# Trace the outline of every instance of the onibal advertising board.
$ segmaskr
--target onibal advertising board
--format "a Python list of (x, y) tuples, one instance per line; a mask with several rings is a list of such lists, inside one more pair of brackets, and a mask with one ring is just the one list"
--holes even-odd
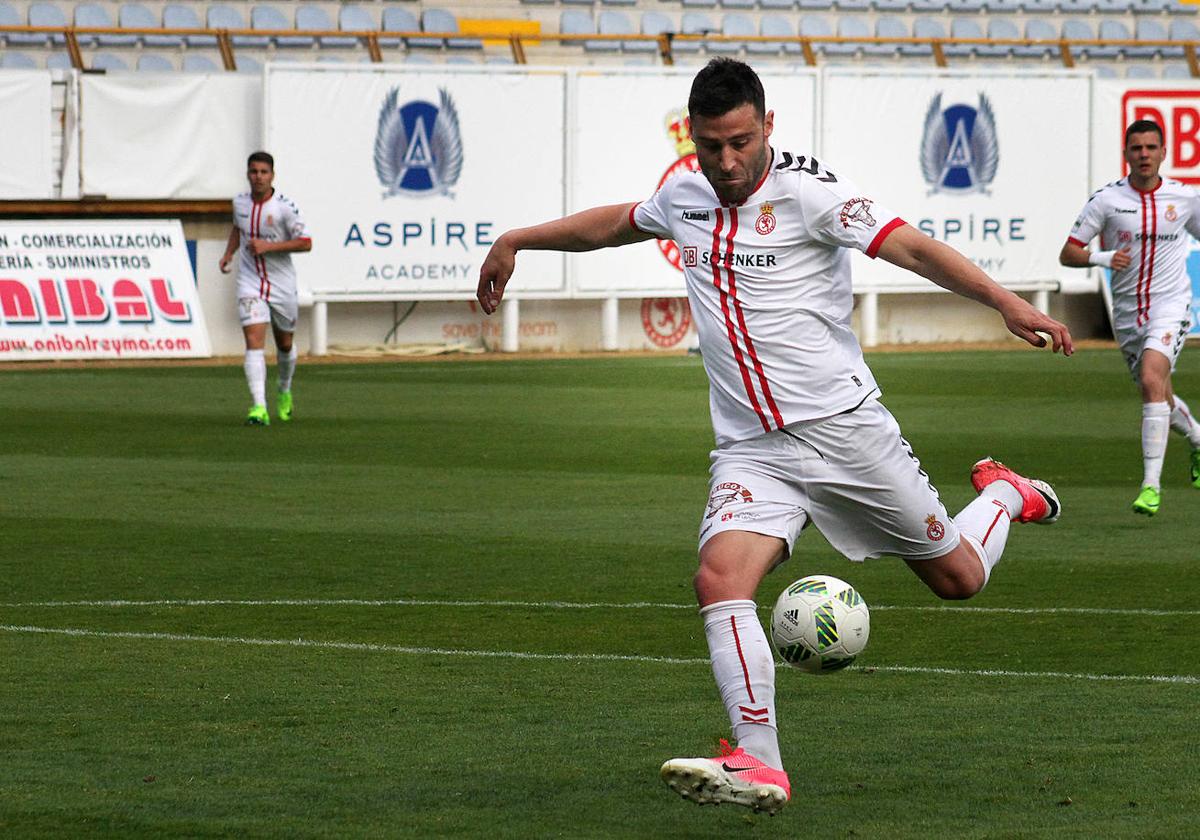
[[(823, 95), (823, 149), (830, 166), (836, 166), (863, 191), (930, 236), (952, 245), (999, 281), (1010, 285), (1062, 278), (1067, 271), (1056, 260), (1079, 208), (1090, 192), (1087, 154), (1090, 127), (1088, 77), (1044, 72), (1033, 74), (962, 74), (892, 69), (878, 76), (830, 69), (826, 74)], [(858, 259), (855, 281), (912, 285), (913, 276), (880, 260)]]
[[(563, 208), (564, 156), (564, 75), (560, 72), (523, 72), (492, 68), (417, 70), (402, 68), (328, 68), (270, 65), (265, 73), (266, 145), (276, 158), (277, 183), (298, 204), (312, 233), (313, 251), (298, 267), (301, 292), (386, 293), (403, 299), (473, 297), (481, 263), (495, 239), (506, 230), (561, 216)], [(515, 293), (561, 292), (564, 288), (562, 255), (546, 252), (521, 253), (520, 272), (508, 289)]]
[(212, 353), (180, 222), (122, 221), (0, 222), (0, 360), (205, 357)]

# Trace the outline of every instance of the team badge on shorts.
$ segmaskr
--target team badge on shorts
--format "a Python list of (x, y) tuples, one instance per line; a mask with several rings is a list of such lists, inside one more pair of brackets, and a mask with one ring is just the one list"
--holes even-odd
[(757, 233), (764, 236), (769, 234), (776, 228), (776, 219), (773, 213), (773, 206), (770, 202), (760, 205), (760, 214), (755, 223), (755, 229)]
[(927, 537), (932, 541), (939, 541), (945, 536), (945, 529), (943, 524), (937, 519), (936, 515), (932, 514), (926, 517), (927, 529)]
[(1172, 338), (1172, 333), (1167, 331), (1162, 337), (1161, 341), (1164, 346), (1170, 346)]
[(750, 491), (736, 482), (725, 482), (714, 487), (710, 494), (707, 505), (706, 519), (711, 519), (727, 505), (741, 503), (748, 503), (753, 501), (753, 497)]

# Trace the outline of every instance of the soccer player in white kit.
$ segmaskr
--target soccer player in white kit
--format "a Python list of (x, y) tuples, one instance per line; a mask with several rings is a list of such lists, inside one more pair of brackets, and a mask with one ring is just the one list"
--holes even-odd
[[(1171, 376), (1191, 325), (1192, 290), (1186, 264), (1188, 253), (1187, 233), (1200, 238), (1200, 196), (1194, 188), (1158, 174), (1166, 155), (1162, 128), (1151, 120), (1137, 120), (1125, 132), (1124, 156), (1131, 174), (1100, 189), (1091, 196), (1078, 217), (1060, 254), (1060, 263), (1072, 267), (1104, 266), (1111, 269), (1112, 314), (1115, 337), (1129, 368), (1141, 391), (1143, 404), (1141, 432), (1144, 472), (1141, 489), (1131, 506), (1134, 512), (1153, 517), (1161, 505), (1161, 474), (1170, 428), (1187, 438), (1191, 446), (1190, 473), (1192, 486), (1200, 488), (1200, 427), (1183, 398), (1173, 392)], [(1098, 235), (1101, 246), (1094, 253), (1086, 247)]]
[(227, 274), (234, 254), (238, 253), (237, 305), (246, 345), (244, 369), (253, 402), (245, 421), (247, 425), (269, 425), (270, 419), (266, 404), (266, 365), (264, 351), (268, 322), (272, 327), (277, 353), (277, 415), (281, 421), (289, 422), (293, 414), (292, 382), (297, 356), (293, 341), (298, 315), (298, 289), (291, 253), (311, 251), (312, 243), (296, 204), (273, 188), (274, 160), (268, 152), (258, 151), (248, 156), (247, 173), (250, 190), (233, 198), (234, 223), (219, 268)]
[(976, 463), (971, 477), (980, 495), (952, 520), (886, 408), (849, 325), (852, 306), (848, 247), (886, 259), (998, 310), (1011, 331), (1038, 347), (1051, 335), (1055, 350), (1073, 351), (1068, 329), (998, 285), (958, 252), (916, 231), (845, 178), (808, 156), (777, 151), (768, 144), (774, 122), (757, 75), (744, 63), (718, 57), (701, 70), (694, 80), (688, 105), (701, 172), (677, 175), (646, 202), (593, 208), (556, 221), (505, 233), (495, 242), (481, 269), (477, 297), (486, 314), (496, 311), (520, 249), (583, 251), (659, 238), (675, 240), (681, 251), (687, 290), (710, 383), (710, 406), (715, 435), (708, 503), (700, 524), (699, 566), (694, 583), (719, 692), (739, 746), (723, 743), (721, 757), (673, 759), (661, 766), (662, 779), (679, 793), (697, 802), (732, 802), (774, 814), (790, 799), (790, 783), (780, 755), (774, 698), (774, 656), (752, 600), (764, 575), (787, 558), (802, 528), (811, 522), (850, 560), (897, 554), (942, 598), (967, 598), (982, 589), (1005, 544), (1012, 520), (1054, 522), (1060, 503), (1048, 485), (1024, 478), (990, 458)]

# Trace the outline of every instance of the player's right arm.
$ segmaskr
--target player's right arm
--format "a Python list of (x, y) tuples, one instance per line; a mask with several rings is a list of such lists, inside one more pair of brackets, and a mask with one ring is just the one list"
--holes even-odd
[(226, 250), (220, 261), (219, 266), (222, 273), (229, 273), (229, 264), (237, 250), (240, 243), (240, 232), (237, 226), (233, 225), (228, 240)]
[(636, 204), (628, 203), (593, 208), (556, 220), (525, 228), (513, 229), (501, 235), (492, 246), (481, 267), (477, 291), (477, 299), (486, 315), (494, 313), (502, 299), (505, 287), (514, 270), (517, 251), (526, 250), (551, 250), (571, 252), (580, 252), (624, 245), (654, 238), (654, 234), (644, 232), (632, 224), (632, 212)]
[(1094, 265), (1120, 270), (1130, 265), (1131, 259), (1128, 247), (1114, 251), (1091, 251), (1086, 245), (1103, 230), (1105, 207), (1102, 189), (1091, 196), (1073, 225), (1072, 232), (1060, 252), (1059, 259), (1061, 265), (1068, 267), (1087, 268)]

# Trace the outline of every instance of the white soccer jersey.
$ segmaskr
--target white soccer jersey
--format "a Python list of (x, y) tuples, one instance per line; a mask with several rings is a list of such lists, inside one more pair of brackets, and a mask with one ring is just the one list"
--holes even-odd
[(238, 299), (260, 297), (267, 301), (296, 298), (297, 293), (296, 275), (290, 252), (273, 252), (255, 257), (250, 252), (247, 245), (252, 238), (275, 242), (309, 238), (305, 225), (295, 204), (280, 192), (274, 191), (264, 202), (255, 202), (248, 191), (233, 198), (234, 222), (240, 233), (237, 293)]
[(723, 205), (702, 173), (691, 172), (669, 179), (652, 198), (633, 207), (630, 220), (636, 229), (675, 241), (681, 252), (688, 295), (710, 384), (710, 405), (717, 446), (749, 439), (795, 422), (823, 418), (854, 408), (879, 391), (849, 324), (853, 303), (848, 248), (857, 248), (873, 258), (886, 236), (904, 222), (812, 158), (773, 152), (767, 175), (747, 200), (736, 206)]
[(1128, 268), (1112, 273), (1113, 316), (1116, 327), (1142, 327), (1155, 320), (1178, 317), (1179, 311), (1185, 311), (1192, 294), (1186, 264), (1188, 249), (1186, 232), (1200, 237), (1200, 196), (1195, 189), (1174, 179), (1163, 178), (1153, 191), (1141, 192), (1123, 178), (1102, 188), (1091, 196), (1073, 226), (1069, 241), (1083, 248), (1099, 234), (1101, 250), (1128, 249), (1132, 260)]

